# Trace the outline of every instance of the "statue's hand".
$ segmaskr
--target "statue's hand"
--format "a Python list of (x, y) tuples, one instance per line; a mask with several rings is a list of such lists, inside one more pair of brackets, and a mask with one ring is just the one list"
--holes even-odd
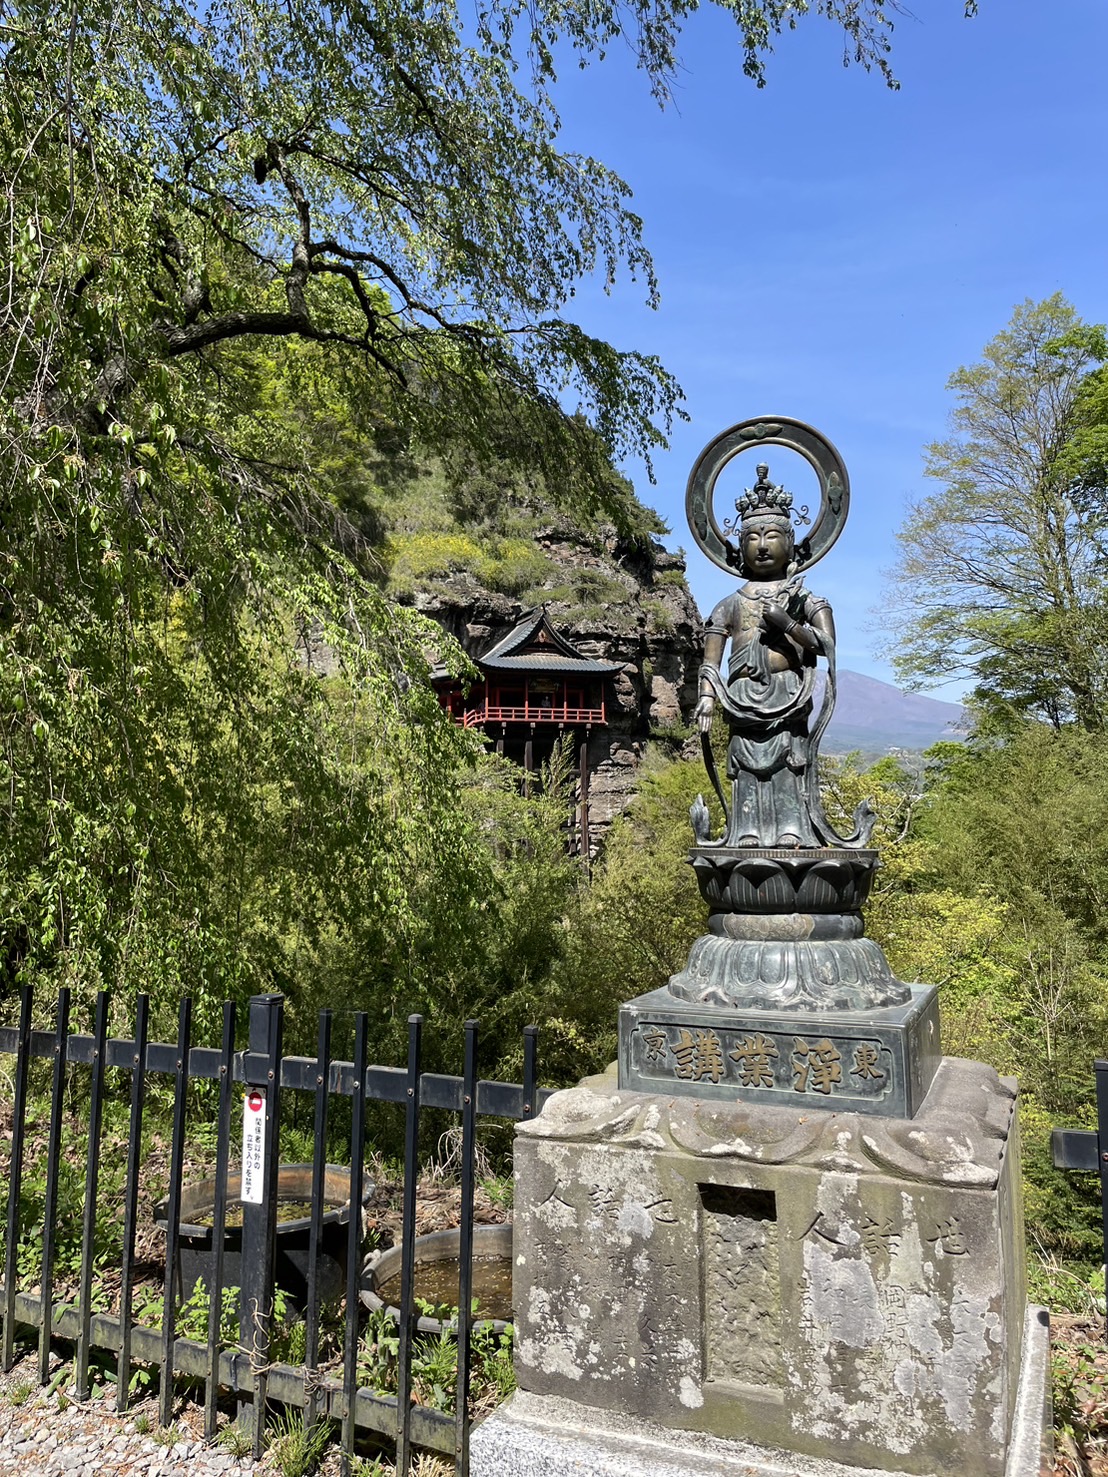
[(794, 623), (784, 607), (774, 602), (767, 601), (764, 605), (764, 618), (766, 625), (779, 631), (784, 631)]
[(694, 721), (697, 725), (701, 733), (705, 734), (710, 731), (715, 704), (715, 697), (709, 694), (701, 697), (694, 711)]

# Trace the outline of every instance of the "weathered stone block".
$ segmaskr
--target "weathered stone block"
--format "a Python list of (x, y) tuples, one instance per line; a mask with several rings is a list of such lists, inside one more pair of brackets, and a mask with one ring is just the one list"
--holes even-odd
[(1015, 1405), (1025, 1305), (1013, 1085), (984, 1066), (945, 1058), (923, 1108), (912, 1121), (783, 1108), (619, 1092), (610, 1074), (550, 1099), (539, 1118), (520, 1126), (516, 1142), (515, 1288), (518, 1380), (526, 1393), (572, 1400), (622, 1417), (886, 1471), (1002, 1477)]

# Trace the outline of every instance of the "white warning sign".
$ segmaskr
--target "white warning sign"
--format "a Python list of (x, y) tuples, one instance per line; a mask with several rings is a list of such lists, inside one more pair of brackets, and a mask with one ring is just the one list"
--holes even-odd
[(264, 1089), (251, 1086), (244, 1099), (243, 1144), (241, 1199), (243, 1203), (258, 1204), (263, 1203), (263, 1171), (265, 1151), (266, 1116), (266, 1094)]

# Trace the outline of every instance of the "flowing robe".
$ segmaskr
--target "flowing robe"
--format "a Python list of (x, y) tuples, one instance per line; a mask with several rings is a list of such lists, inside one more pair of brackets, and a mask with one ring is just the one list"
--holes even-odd
[(780, 845), (814, 847), (824, 844), (815, 828), (808, 796), (807, 772), (811, 759), (809, 734), (816, 655), (784, 633), (764, 626), (763, 605), (768, 600), (785, 606), (792, 620), (810, 627), (822, 611), (829, 611), (828, 601), (809, 593), (797, 579), (789, 581), (751, 581), (714, 607), (706, 627), (707, 649), (730, 637), (731, 646), (726, 681), (717, 692), (730, 726), (727, 773), (731, 782), (732, 804), (726, 844), (771, 847)]

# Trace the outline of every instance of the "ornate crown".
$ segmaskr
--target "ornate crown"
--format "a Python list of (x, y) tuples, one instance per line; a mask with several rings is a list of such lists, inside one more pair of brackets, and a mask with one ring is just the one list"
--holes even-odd
[(772, 484), (768, 477), (769, 467), (763, 462), (756, 467), (758, 478), (753, 488), (746, 489), (735, 505), (741, 519), (745, 519), (761, 514), (777, 515), (787, 519), (791, 519), (793, 495), (782, 486)]
[[(782, 486), (773, 484), (769, 478), (768, 464), (762, 463), (756, 467), (758, 476), (753, 488), (746, 489), (736, 501), (735, 505), (738, 517), (724, 524), (724, 535), (732, 535), (738, 531), (740, 524), (756, 518), (770, 518), (784, 522), (791, 527), (794, 515), (792, 494)], [(803, 507), (795, 513), (796, 524), (803, 525), (809, 522), (807, 507)]]

